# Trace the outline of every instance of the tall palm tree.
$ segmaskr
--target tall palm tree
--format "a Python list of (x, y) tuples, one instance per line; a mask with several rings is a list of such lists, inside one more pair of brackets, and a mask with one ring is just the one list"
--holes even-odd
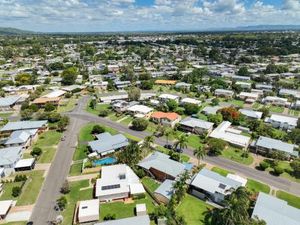
[(164, 134), (166, 138), (166, 141), (167, 145), (169, 141), (169, 137), (172, 135), (173, 131), (172, 129), (166, 129)]
[(144, 138), (143, 145), (144, 148), (151, 148), (152, 144), (153, 146), (154, 140), (154, 136), (152, 135), (148, 136), (147, 136)]
[(182, 150), (187, 147), (188, 140), (188, 136), (184, 134), (183, 134), (179, 136), (178, 136), (177, 140), (175, 144), (175, 148), (176, 150), (178, 146), (180, 149), (181, 150)]
[(206, 156), (206, 152), (202, 145), (201, 145), (196, 149), (194, 149), (193, 154), (198, 160), (198, 167), (200, 164), (200, 159), (201, 159), (205, 158), (203, 157)]

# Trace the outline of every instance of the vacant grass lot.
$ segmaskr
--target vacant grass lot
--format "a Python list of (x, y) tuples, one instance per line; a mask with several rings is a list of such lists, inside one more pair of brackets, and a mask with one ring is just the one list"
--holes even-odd
[(188, 225), (202, 225), (206, 224), (204, 222), (205, 214), (208, 210), (212, 208), (212, 207), (207, 204), (199, 199), (191, 195), (186, 195), (180, 204), (177, 209), (178, 214), (183, 215)]
[(77, 101), (76, 97), (71, 97), (73, 98), (65, 99), (63, 101), (63, 105), (62, 103), (59, 107), (58, 105), (57, 111), (58, 113), (62, 113), (72, 111), (75, 107), (75, 103), (76, 105)]
[(89, 186), (89, 181), (88, 180), (84, 180), (76, 182), (71, 182), (70, 185), (70, 189), (71, 191), (66, 196), (68, 203), (66, 208), (63, 212), (62, 214), (64, 218), (62, 225), (68, 225), (73, 224), (73, 218), (76, 205), (77, 201), (88, 200), (92, 199), (93, 197), (93, 188), (90, 188), (83, 190), (80, 191), (81, 188), (84, 188)]
[(234, 161), (242, 164), (249, 165), (253, 163), (253, 158), (250, 153), (247, 158), (242, 156), (243, 152), (244, 151), (236, 148), (230, 147), (229, 147), (221, 152), (223, 157)]
[(254, 192), (263, 192), (269, 194), (270, 192), (270, 187), (267, 185), (259, 182), (255, 180), (249, 179), (248, 178), (248, 183), (247, 181), (246, 187), (250, 190)]
[(42, 186), (44, 179), (43, 177), (44, 171), (32, 171), (28, 173), (23, 173), (26, 174), (28, 177), (28, 179), (25, 184), (22, 190), (22, 192), (17, 202), (17, 206), (28, 205), (30, 205), (35, 203)]
[(126, 204), (122, 202), (106, 203), (101, 204), (100, 211), (101, 222), (103, 219), (107, 214), (114, 214), (116, 215), (116, 219), (131, 217), (135, 216), (135, 210), (136, 204), (141, 204), (145, 203), (146, 205), (148, 215), (154, 211), (155, 204), (154, 206), (154, 200), (147, 194), (146, 193), (146, 198), (144, 199), (135, 200), (134, 203)]
[(276, 192), (276, 196), (279, 198), (288, 202), (288, 204), (299, 209), (300, 209), (300, 197), (290, 194), (286, 192), (282, 191), (280, 191), (280, 190)]
[(70, 170), (69, 175), (72, 176), (77, 176), (81, 174), (82, 164), (83, 163), (75, 163), (77, 164), (72, 164)]
[(0, 200), (17, 200), (17, 197), (13, 197), (12, 194), (12, 188), (17, 186), (20, 187), (21, 187), (23, 182), (14, 182), (12, 183), (4, 183), (3, 186), (3, 191), (0, 197)]
[(38, 147), (42, 149), (42, 155), (39, 157), (38, 162), (39, 163), (50, 163), (53, 159), (56, 152), (57, 146), (61, 138), (62, 135), (63, 134), (54, 130), (50, 130), (40, 135), (37, 141), (33, 146), (33, 148), (36, 147)]

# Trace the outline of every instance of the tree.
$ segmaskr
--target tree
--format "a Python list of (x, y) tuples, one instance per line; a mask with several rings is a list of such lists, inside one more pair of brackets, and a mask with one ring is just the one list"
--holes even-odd
[(172, 99), (171, 99), (167, 101), (166, 104), (168, 108), (168, 111), (172, 111), (177, 110), (175, 109), (179, 106), (178, 105), (177, 101), (176, 101)]
[(21, 114), (21, 119), (24, 120), (28, 120), (32, 119), (34, 111), (33, 113), (33, 111), (29, 109), (24, 109), (26, 110), (21, 111), (20, 116)]
[(270, 111), (269, 108), (264, 106), (265, 107), (260, 108), (259, 111), (262, 112), (262, 118), (264, 118), (268, 116)]
[(291, 132), (288, 133), (288, 139), (292, 141), (294, 143), (298, 145), (300, 144), (300, 129), (298, 128), (294, 129), (292, 129)]
[(69, 183), (66, 179), (62, 186), (60, 190), (61, 193), (64, 194), (68, 194), (70, 192), (70, 188)]
[(34, 84), (35, 80), (35, 77), (33, 75), (25, 73), (21, 74), (19, 74), (15, 77), (15, 81), (17, 86), (22, 85), (27, 85)]
[(94, 125), (92, 129), (91, 134), (95, 135), (96, 134), (104, 133), (105, 132), (105, 128), (99, 125)]
[(140, 99), (141, 93), (140, 89), (136, 87), (131, 87), (128, 91), (128, 97), (130, 101), (138, 101)]
[(227, 120), (231, 122), (236, 124), (239, 123), (240, 115), (241, 115), (239, 111), (234, 107), (227, 107), (223, 108), (217, 111), (220, 113), (221, 113), (224, 120)]
[(56, 204), (57, 202), (57, 206), (58, 206), (60, 210), (64, 210), (65, 209), (68, 202), (66, 197), (65, 196), (61, 196), (58, 200), (57, 198)]
[(51, 103), (46, 103), (44, 109), (46, 112), (50, 112), (55, 110), (57, 108)]
[(92, 99), (89, 104), (89, 106), (91, 109), (95, 109), (97, 104), (97, 103), (96, 99)]
[(154, 143), (154, 136), (152, 135), (148, 136), (147, 136), (144, 138), (143, 145), (144, 148), (150, 149), (151, 147)]
[(292, 166), (294, 176), (298, 178), (300, 178), (300, 159), (297, 159), (290, 163), (291, 168)]
[(108, 214), (104, 216), (103, 220), (105, 221), (114, 220), (116, 219), (116, 214), (112, 214), (108, 213)]
[(41, 155), (42, 153), (42, 149), (39, 147), (34, 147), (32, 151), (30, 153), (33, 157), (37, 157)]
[(169, 141), (169, 137), (174, 133), (173, 129), (169, 129), (169, 128), (165, 130), (165, 134), (167, 145)]
[(75, 84), (75, 82), (77, 78), (78, 72), (77, 73), (77, 68), (75, 67), (71, 67), (69, 68), (64, 70), (62, 73), (61, 78), (62, 76), (62, 81), (61, 81), (63, 85), (71, 85)]
[(197, 114), (199, 110), (199, 107), (197, 105), (190, 103), (188, 103), (184, 105), (185, 113), (185, 114), (190, 115)]
[(265, 72), (265, 74), (270, 74), (277, 73), (277, 66), (276, 65), (272, 63), (272, 64), (267, 65)]
[(182, 150), (187, 147), (188, 140), (188, 136), (185, 134), (183, 134), (177, 137), (177, 141), (176, 141), (174, 146), (176, 150), (178, 147)]
[(223, 122), (223, 117), (221, 113), (216, 113), (218, 114), (212, 114), (208, 115), (208, 121), (216, 124), (217, 125), (218, 125)]
[(247, 67), (245, 66), (244, 66), (240, 68), (238, 72), (238, 75), (241, 76), (249, 76), (250, 73), (249, 72)]
[(142, 150), (137, 143), (131, 142), (124, 150), (119, 152), (117, 155), (118, 161), (122, 163), (126, 164), (131, 167), (135, 166), (142, 158)]
[(57, 125), (58, 130), (61, 132), (65, 130), (68, 125), (70, 121), (69, 117), (67, 116), (62, 116), (58, 122)]
[(14, 186), (12, 189), (12, 196), (14, 197), (18, 197), (21, 193), (21, 187), (17, 186)]
[(220, 155), (225, 148), (227, 144), (227, 142), (223, 140), (214, 138), (210, 138), (212, 139), (209, 139), (208, 143), (208, 147), (210, 154), (215, 155)]
[(220, 100), (217, 98), (213, 98), (211, 102), (212, 106), (216, 106), (219, 105)]
[(148, 120), (147, 120), (143, 118), (135, 118), (132, 122), (132, 129), (139, 131), (143, 131), (147, 129), (149, 123)]
[(150, 80), (144, 80), (146, 81), (141, 81), (141, 86), (140, 86), (142, 90), (151, 90), (153, 88), (154, 84), (154, 82)]
[(198, 160), (198, 167), (200, 164), (200, 159), (203, 159), (206, 154), (206, 152), (202, 145), (201, 145), (196, 149), (194, 149), (193, 154)]

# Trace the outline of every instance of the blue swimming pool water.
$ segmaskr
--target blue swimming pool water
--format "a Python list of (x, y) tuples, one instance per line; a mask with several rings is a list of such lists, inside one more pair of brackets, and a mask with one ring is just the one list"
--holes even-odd
[(117, 159), (113, 157), (108, 157), (106, 158), (105, 158), (93, 161), (93, 165), (95, 166), (104, 165), (109, 165), (113, 164), (117, 162)]

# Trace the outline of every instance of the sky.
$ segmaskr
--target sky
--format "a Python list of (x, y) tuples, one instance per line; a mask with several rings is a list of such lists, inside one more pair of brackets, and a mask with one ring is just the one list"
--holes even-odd
[(100, 32), (123, 31), (190, 31), (205, 30), (213, 28), (225, 28), (242, 26), (265, 25), (300, 25), (300, 0), (0, 0), (0, 27), (12, 27), (27, 30), (46, 32)]

